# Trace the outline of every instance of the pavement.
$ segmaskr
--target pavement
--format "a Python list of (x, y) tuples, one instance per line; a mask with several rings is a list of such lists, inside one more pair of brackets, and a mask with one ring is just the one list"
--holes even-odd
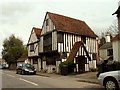
[(53, 73), (49, 73), (37, 72), (37, 75), (41, 76), (50, 77), (62, 77), (73, 78), (79, 82), (84, 82), (96, 84), (100, 84), (99, 83), (96, 76), (97, 72), (87, 72), (79, 74), (67, 75), (66, 76), (58, 74)]

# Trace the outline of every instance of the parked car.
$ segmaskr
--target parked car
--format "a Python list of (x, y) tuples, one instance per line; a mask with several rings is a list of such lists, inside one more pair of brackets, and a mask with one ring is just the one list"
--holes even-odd
[(19, 64), (16, 69), (16, 74), (23, 74), (21, 75), (28, 74), (36, 74), (36, 69), (34, 68), (35, 67), (30, 64)]
[(116, 71), (111, 71), (103, 73), (100, 74), (98, 78), (98, 79), (100, 83), (100, 84), (104, 86), (106, 90), (116, 90), (120, 89), (120, 70)]

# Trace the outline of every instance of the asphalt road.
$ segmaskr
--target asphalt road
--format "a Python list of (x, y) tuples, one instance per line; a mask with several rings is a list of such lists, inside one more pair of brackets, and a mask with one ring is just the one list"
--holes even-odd
[(101, 88), (101, 86), (97, 84), (87, 83), (83, 82), (79, 82), (73, 79), (74, 78), (69, 78), (64, 76), (60, 77), (49, 77), (34, 75), (21, 75), (17, 74), (13, 71), (6, 70), (2, 70), (2, 72), (0, 69), (0, 76), (1, 74), (0, 79), (2, 88), (12, 88), (12, 90), (14, 90), (14, 88), (24, 88), (22, 89), (27, 88), (31, 89), (35, 88), (33, 89), (38, 88), (36, 89), (45, 88), (50, 88), (48, 89), (52, 88), (52, 90), (55, 88), (61, 88), (65, 89), (70, 88), (76, 90), (74, 89), (79, 89), (79, 88), (81, 89), (88, 90), (89, 87), (89, 90), (93, 90), (93, 87), (96, 90), (97, 87), (97, 89)]

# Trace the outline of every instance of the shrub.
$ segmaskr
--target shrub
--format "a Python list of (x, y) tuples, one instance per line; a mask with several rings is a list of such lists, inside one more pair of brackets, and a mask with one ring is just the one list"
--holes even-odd
[(120, 62), (115, 61), (116, 70), (120, 70)]
[(92, 72), (94, 72), (98, 71), (97, 68), (90, 68), (91, 73)]
[(74, 72), (75, 64), (74, 62), (70, 61), (63, 61), (65, 62), (61, 62), (61, 65), (60, 63), (59, 67), (61, 71), (61, 68), (65, 65), (67, 65), (68, 69), (68, 73), (73, 73)]

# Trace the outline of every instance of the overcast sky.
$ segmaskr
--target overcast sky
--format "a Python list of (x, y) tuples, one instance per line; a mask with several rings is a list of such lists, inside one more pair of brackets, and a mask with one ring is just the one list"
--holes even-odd
[[(107, 28), (115, 21), (116, 17), (116, 15), (112, 16), (112, 12), (113, 14), (117, 9), (119, 0), (0, 0), (0, 51), (1, 53), (2, 49), (3, 40), (8, 37), (12, 34), (15, 34), (16, 37), (20, 37), (23, 40), (24, 44), (27, 44), (28, 39), (30, 35), (32, 28), (32, 27), (36, 27), (41, 28), (43, 23), (44, 18), (47, 11), (63, 15), (78, 19), (79, 19), (86, 22), (93, 31), (98, 34), (101, 32), (102, 32)], [(1, 58), (1, 54), (0, 56)]]

